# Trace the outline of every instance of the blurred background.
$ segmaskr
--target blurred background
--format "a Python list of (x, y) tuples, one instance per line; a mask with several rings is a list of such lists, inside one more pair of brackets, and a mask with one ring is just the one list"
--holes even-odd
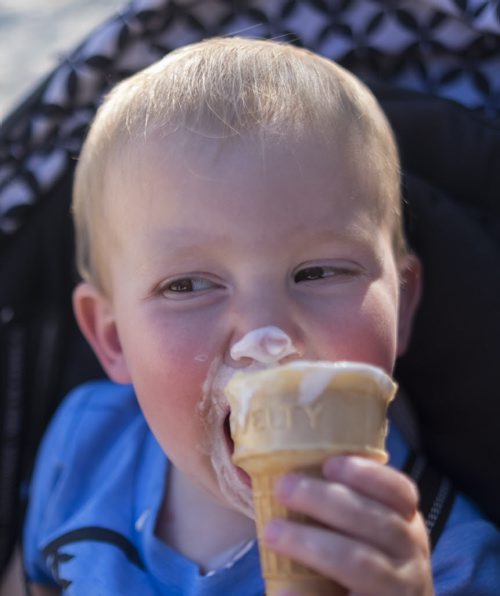
[(8, 114), (35, 86), (56, 65), (97, 25), (126, 4), (126, 0), (0, 0), (0, 120)]

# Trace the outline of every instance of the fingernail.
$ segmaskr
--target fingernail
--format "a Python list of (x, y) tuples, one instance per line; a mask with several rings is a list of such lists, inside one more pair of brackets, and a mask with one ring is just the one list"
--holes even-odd
[(289, 474), (281, 478), (280, 478), (276, 484), (275, 490), (276, 494), (279, 498), (283, 500), (287, 500), (296, 489), (300, 480), (299, 476)]
[(279, 520), (272, 520), (264, 527), (264, 538), (266, 542), (271, 545), (279, 541), (284, 529), (284, 525), (283, 521)]

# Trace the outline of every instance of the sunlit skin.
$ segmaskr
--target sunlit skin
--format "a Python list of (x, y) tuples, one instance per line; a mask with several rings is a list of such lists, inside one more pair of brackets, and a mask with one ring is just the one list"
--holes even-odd
[[(140, 147), (129, 145), (111, 165), (103, 197), (108, 209), (104, 223), (110, 242), (105, 257), (107, 294), (85, 282), (75, 292), (75, 310), (81, 326), (112, 380), (133, 383), (145, 418), (173, 466), (157, 528), (159, 536), (204, 566), (208, 564), (218, 550), (254, 536), (250, 489), (230, 461), (231, 446), (223, 427), (229, 409), (222, 388), (236, 369), (255, 365), (251, 358), (232, 359), (230, 348), (251, 330), (272, 325), (286, 332), (302, 359), (366, 361), (391, 372), (397, 355), (405, 348), (418, 295), (418, 264), (414, 257), (395, 258), (390, 223), (381, 221), (374, 196), (377, 186), (374, 173), (356, 166), (350, 150), (340, 140), (328, 149), (305, 135), (299, 141), (268, 140), (264, 146), (255, 137), (245, 137), (224, 142), (200, 138), (179, 148), (174, 139), (151, 139)], [(278, 488), (279, 497), (290, 506), (308, 512), (331, 527), (331, 531), (277, 524), (269, 527), (268, 538), (272, 547), (310, 564), (358, 592), (378, 594), (432, 594), (426, 534), (418, 514), (416, 490), (402, 475), (386, 466), (353, 458), (343, 458), (325, 463), (325, 477), (335, 483), (285, 478)], [(208, 543), (182, 538), (191, 529), (197, 528), (197, 536), (210, 536)], [(186, 501), (197, 506), (187, 512)], [(284, 361), (299, 357), (293, 352)], [(360, 530), (356, 518), (364, 521)]]

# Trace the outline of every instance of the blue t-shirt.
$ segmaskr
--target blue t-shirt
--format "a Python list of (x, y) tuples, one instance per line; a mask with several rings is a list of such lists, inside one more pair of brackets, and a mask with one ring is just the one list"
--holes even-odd
[[(100, 381), (79, 387), (64, 402), (54, 418), (41, 446), (31, 489), (31, 496), (24, 534), (24, 560), (28, 581), (63, 587), (64, 594), (93, 595), (139, 594), (145, 596), (162, 594), (177, 595), (217, 596), (224, 594), (239, 596), (256, 596), (264, 593), (257, 548), (255, 543), (231, 563), (216, 571), (203, 575), (196, 564), (174, 551), (156, 537), (154, 529), (164, 491), (168, 460), (148, 428), (131, 387)], [(436, 595), (493, 595), (500, 589), (500, 533), (463, 497), (458, 496), (432, 558)], [(387, 441), (391, 465), (401, 469), (409, 451), (397, 429), (392, 424)]]

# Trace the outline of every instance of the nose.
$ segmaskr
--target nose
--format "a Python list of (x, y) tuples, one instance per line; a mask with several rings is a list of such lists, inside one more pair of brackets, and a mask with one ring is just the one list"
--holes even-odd
[(227, 311), (225, 355), (226, 362), (230, 367), (245, 368), (253, 365), (266, 366), (283, 363), (289, 360), (305, 357), (307, 342), (308, 314), (306, 309), (279, 275), (264, 266), (241, 281), (233, 295)]
[(292, 355), (301, 355), (299, 348), (295, 346), (291, 338), (281, 329), (275, 326), (267, 326), (251, 330), (232, 346), (230, 350), (230, 356), (235, 361), (247, 358), (257, 363), (267, 365), (276, 364), (285, 358)]

